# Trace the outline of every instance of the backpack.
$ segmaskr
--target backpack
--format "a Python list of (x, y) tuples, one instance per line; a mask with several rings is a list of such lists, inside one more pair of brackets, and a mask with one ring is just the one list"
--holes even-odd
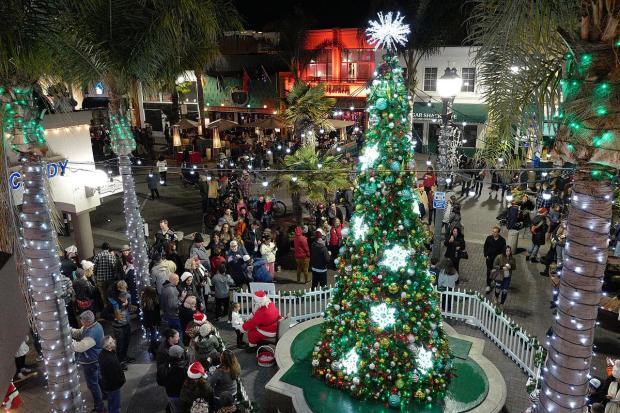
[(169, 362), (167, 362), (162, 364), (157, 368), (156, 377), (156, 381), (159, 386), (164, 386), (169, 372), (171, 370), (171, 366)]
[(190, 411), (190, 413), (209, 413), (209, 405), (207, 401), (202, 398), (198, 398), (193, 401)]

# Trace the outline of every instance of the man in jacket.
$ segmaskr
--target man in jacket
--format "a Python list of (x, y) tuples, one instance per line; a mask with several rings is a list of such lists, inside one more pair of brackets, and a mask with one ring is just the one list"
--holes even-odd
[(541, 246), (545, 245), (546, 235), (548, 229), (547, 220), (547, 209), (543, 207), (544, 208), (539, 208), (537, 214), (532, 221), (532, 224), (529, 231), (532, 233), (532, 244), (527, 252), (526, 261), (530, 261), (534, 263), (538, 263), (538, 254)]
[(104, 242), (102, 245), (102, 251), (96, 254), (92, 261), (94, 265), (95, 279), (102, 301), (105, 303), (106, 293), (111, 283), (115, 281), (116, 275), (115, 271), (117, 263), (117, 256), (110, 250), (110, 246), (108, 242)]
[(500, 228), (497, 226), (493, 226), (491, 235), (487, 236), (484, 244), (483, 251), (485, 257), (487, 270), (486, 275), (486, 284), (485, 293), (489, 293), (491, 290), (491, 286), (493, 282), (491, 275), (495, 258), (499, 255), (503, 253), (506, 247), (506, 241), (500, 234)]
[(80, 314), (80, 320), (82, 327), (79, 329), (71, 329), (72, 343), (74, 351), (77, 353), (77, 360), (82, 367), (88, 388), (92, 395), (94, 404), (93, 412), (104, 413), (104, 404), (99, 380), (100, 372), (98, 357), (102, 350), (102, 345), (104, 334), (102, 326), (95, 320), (95, 316), (92, 311), (88, 310)]
[(199, 257), (200, 262), (207, 271), (211, 271), (210, 263), (210, 259), (206, 249), (204, 245), (204, 240), (201, 233), (197, 232), (194, 237), (193, 244), (190, 250), (189, 257)]
[(184, 291), (179, 297), (179, 293), (177, 286), (179, 282), (179, 277), (175, 274), (171, 274), (168, 281), (165, 282), (162, 287), (162, 292), (160, 298), (160, 305), (163, 315), (163, 316), (167, 323), (169, 328), (175, 329), (177, 331), (182, 331), (181, 329), (179, 317), (179, 309), (180, 301), (184, 299), (186, 292)]
[(330, 260), (330, 255), (323, 238), (325, 235), (321, 229), (317, 229), (315, 233), (315, 240), (312, 245), (310, 259), (310, 263), (312, 275), (312, 289), (316, 288), (319, 284), (322, 288), (327, 285), (327, 267)]
[(295, 229), (295, 236), (293, 241), (294, 247), (294, 256), (296, 261), (297, 267), (297, 281), (299, 284), (302, 271), (304, 276), (304, 283), (308, 283), (308, 270), (310, 258), (310, 251), (307, 238), (303, 235), (301, 227), (297, 226)]
[(109, 336), (105, 336), (103, 340), (103, 351), (100, 352), (98, 359), (101, 370), (101, 389), (106, 392), (108, 403), (108, 413), (120, 413), (121, 399), (121, 389), (125, 382), (125, 377), (122, 367), (116, 354), (116, 343), (113, 337)]
[(254, 257), (260, 257), (260, 245), (262, 237), (262, 233), (259, 222), (255, 220), (251, 224), (249, 228), (247, 228), (243, 235), (243, 241), (248, 254)]
[(151, 269), (150, 276), (151, 274), (151, 281), (155, 286), (158, 292), (161, 296), (163, 284), (169, 279), (171, 273), (169, 268), (159, 254), (160, 253), (155, 253), (152, 258), (152, 259), (155, 264)]
[(517, 251), (518, 237), (520, 226), (520, 209), (517, 201), (513, 200), (507, 212), (506, 219), (506, 224), (508, 231), (508, 238), (510, 245), (512, 251)]

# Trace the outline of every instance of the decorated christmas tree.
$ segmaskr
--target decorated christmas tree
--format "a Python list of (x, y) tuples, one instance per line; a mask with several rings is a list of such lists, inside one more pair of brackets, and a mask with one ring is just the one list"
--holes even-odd
[(368, 31), (371, 41), (388, 50), (372, 82), (368, 98), (369, 129), (358, 167), (358, 185), (355, 192), (355, 212), (338, 262), (338, 275), (331, 302), (325, 310), (320, 340), (315, 346), (312, 363), (315, 375), (324, 380), (331, 386), (347, 391), (358, 398), (384, 401), (395, 407), (412, 403), (433, 403), (443, 400), (451, 374), (451, 358), (436, 294), (433, 289), (434, 279), (428, 271), (427, 256), (424, 245), (426, 240), (418, 208), (418, 202), (412, 190), (416, 183), (415, 172), (410, 170), (413, 160), (414, 148), (409, 117), (411, 105), (404, 82), (402, 69), (394, 52), (395, 45), (405, 40), (408, 29), (398, 14), (395, 18), (390, 13), (379, 16), (379, 22), (372, 22)]

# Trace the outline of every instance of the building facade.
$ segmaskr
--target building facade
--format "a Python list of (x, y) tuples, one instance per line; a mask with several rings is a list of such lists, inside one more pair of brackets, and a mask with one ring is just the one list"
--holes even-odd
[[(320, 83), (325, 84), (326, 96), (336, 98), (336, 103), (331, 118), (353, 121), (362, 127), (365, 121), (365, 112), (367, 93), (366, 85), (373, 76), (376, 63), (376, 54), (373, 46), (368, 43), (363, 30), (354, 28), (342, 29), (311, 30), (307, 32), (305, 50), (312, 50), (323, 49), (315, 59), (310, 60), (306, 67), (300, 68), (299, 78), (312, 85)], [(289, 72), (280, 73), (281, 82), (283, 86), (280, 90), (281, 97), (285, 97), (287, 91), (291, 89), (294, 83), (294, 75)]]
[[(413, 128), (418, 138), (422, 143), (422, 151), (430, 153), (436, 153), (441, 119), (441, 115), (443, 103), (437, 91), (437, 81), (444, 73), (447, 67), (456, 68), (458, 74), (463, 80), (461, 90), (456, 97), (453, 106), (453, 123), (461, 129), (463, 140), (462, 150), (467, 153), (473, 153), (476, 148), (484, 147), (484, 135), (487, 116), (487, 106), (484, 101), (483, 91), (477, 77), (478, 71), (474, 61), (476, 49), (468, 47), (444, 47), (438, 54), (422, 58), (417, 65), (416, 76), (417, 82), (414, 99), (413, 112)], [(404, 68), (405, 62), (401, 57), (401, 62)], [(378, 56), (378, 63), (382, 57)]]

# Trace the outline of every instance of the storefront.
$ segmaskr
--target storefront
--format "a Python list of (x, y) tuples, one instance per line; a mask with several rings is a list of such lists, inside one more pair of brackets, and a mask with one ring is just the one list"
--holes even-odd
[[(487, 105), (481, 104), (455, 103), (453, 106), (453, 111), (452, 122), (461, 129), (463, 140), (462, 147), (462, 151), (467, 154), (473, 154), (476, 148), (481, 148), (484, 144), (479, 138), (484, 130), (487, 117)], [(438, 140), (441, 122), (442, 103), (431, 103), (415, 102), (413, 108), (413, 129), (418, 140), (422, 145), (417, 149), (424, 153), (437, 153)]]
[[(93, 252), (93, 238), (90, 219), (90, 212), (98, 207), (103, 197), (122, 192), (122, 185), (120, 176), (113, 176), (100, 169), (95, 168), (91, 138), (89, 130), (93, 115), (91, 111), (81, 111), (62, 114), (46, 115), (42, 121), (49, 150), (44, 160), (51, 189), (51, 196), (58, 210), (68, 222), (75, 242), (82, 256), (89, 257)], [(8, 181), (15, 205), (21, 205), (23, 196), (22, 173), (15, 154), (9, 153), (10, 163)]]

